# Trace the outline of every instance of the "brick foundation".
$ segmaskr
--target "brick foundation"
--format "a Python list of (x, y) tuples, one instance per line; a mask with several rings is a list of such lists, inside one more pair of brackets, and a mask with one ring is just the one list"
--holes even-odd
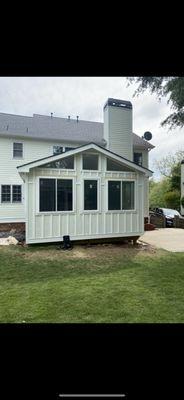
[(9, 236), (13, 236), (19, 241), (24, 241), (25, 239), (25, 223), (0, 223), (0, 237), (3, 238), (3, 237), (5, 238)]

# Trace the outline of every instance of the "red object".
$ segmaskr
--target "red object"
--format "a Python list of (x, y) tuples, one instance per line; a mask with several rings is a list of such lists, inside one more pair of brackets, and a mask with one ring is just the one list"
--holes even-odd
[(155, 225), (150, 223), (146, 223), (144, 226), (145, 231), (148, 231), (153, 230), (157, 227)]

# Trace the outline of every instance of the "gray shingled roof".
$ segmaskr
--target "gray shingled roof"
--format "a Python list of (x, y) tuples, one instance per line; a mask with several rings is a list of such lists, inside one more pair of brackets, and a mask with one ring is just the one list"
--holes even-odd
[[(37, 114), (33, 114), (33, 117), (1, 113), (0, 114), (0, 136), (17, 136), (25, 138), (29, 138), (53, 140), (60, 141), (60, 140), (85, 143), (94, 142), (104, 147), (105, 143), (103, 137), (103, 123), (97, 122), (78, 120), (63, 118), (47, 116)], [(153, 145), (135, 134), (133, 134), (133, 142), (134, 146), (145, 148), (153, 148)]]

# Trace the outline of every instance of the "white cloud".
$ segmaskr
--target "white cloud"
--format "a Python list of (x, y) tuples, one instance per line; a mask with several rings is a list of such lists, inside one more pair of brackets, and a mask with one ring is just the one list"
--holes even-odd
[[(75, 119), (78, 114), (80, 119), (98, 121), (103, 122), (103, 107), (108, 97), (112, 97), (131, 101), (133, 105), (133, 128), (134, 132), (141, 136), (147, 131), (151, 131), (153, 135), (152, 143), (156, 146), (150, 153), (150, 168), (154, 170), (154, 160), (159, 159), (165, 156), (169, 153), (173, 153), (180, 149), (184, 151), (184, 134), (183, 129), (176, 129), (169, 132), (167, 128), (161, 128), (160, 124), (171, 112), (170, 106), (167, 104), (167, 100), (163, 97), (160, 103), (156, 96), (146, 92), (137, 97), (132, 97), (137, 85), (133, 84), (127, 87), (127, 81), (125, 77), (0, 77), (0, 112), (12, 113), (31, 116), (34, 113), (50, 115), (52, 111), (55, 116), (66, 117), (69, 115)], [(154, 177), (160, 177), (157, 170)]]

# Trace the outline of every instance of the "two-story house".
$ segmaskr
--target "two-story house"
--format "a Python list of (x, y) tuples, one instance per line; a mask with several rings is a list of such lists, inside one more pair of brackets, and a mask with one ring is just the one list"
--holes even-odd
[(149, 208), (148, 199), (148, 181), (152, 173), (148, 168), (148, 160), (149, 152), (154, 146), (149, 142), (132, 132), (132, 104), (128, 101), (113, 99), (108, 99), (104, 107), (104, 123), (85, 121), (79, 119), (63, 118), (33, 114), (33, 117), (0, 113), (0, 228), (6, 224), (12, 227), (20, 223), (26, 223), (26, 243), (32, 243), (62, 241), (64, 235), (69, 235), (71, 240), (118, 237), (138, 238), (144, 231), (144, 218), (148, 217)]

